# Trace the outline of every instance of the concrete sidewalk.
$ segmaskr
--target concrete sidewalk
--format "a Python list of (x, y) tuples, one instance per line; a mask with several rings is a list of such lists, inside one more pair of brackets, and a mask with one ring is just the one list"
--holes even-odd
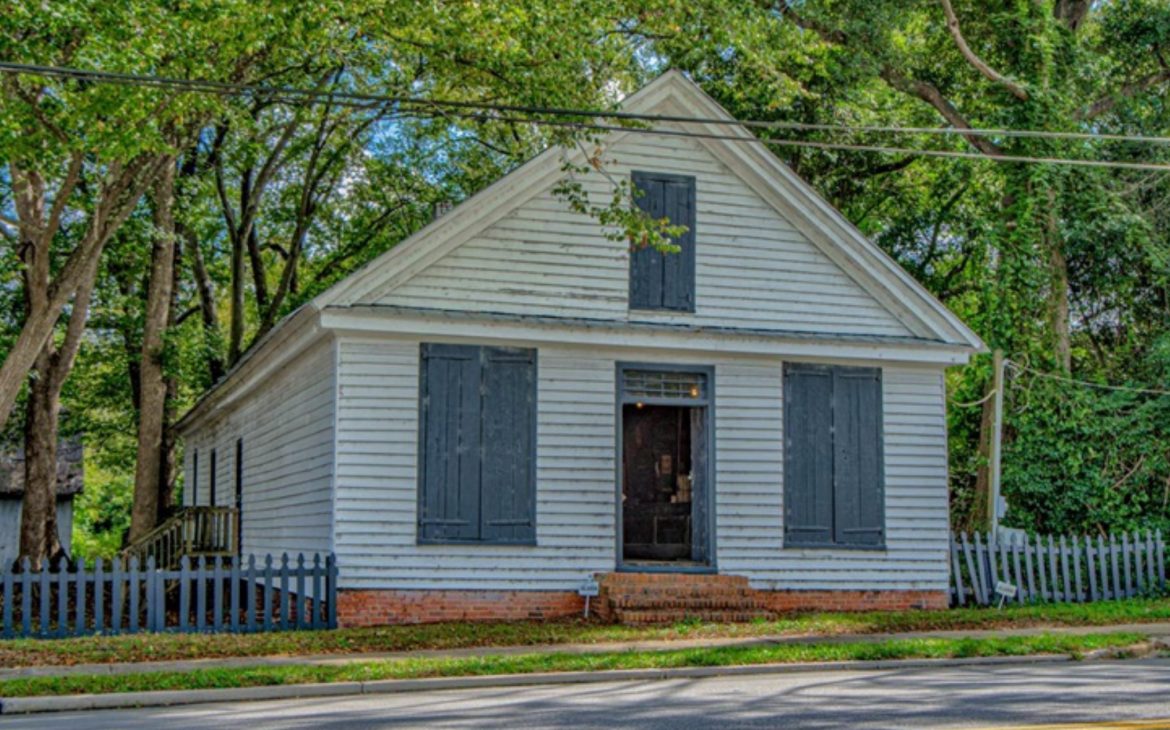
[(189, 672), (209, 669), (293, 666), (326, 666), (417, 658), (451, 658), (545, 654), (579, 654), (648, 651), (667, 651), (700, 648), (742, 647), (788, 644), (874, 643), (888, 640), (986, 638), (1050, 635), (1078, 635), (1112, 633), (1139, 633), (1170, 642), (1170, 623), (1148, 623), (1100, 626), (1048, 627), (990, 630), (913, 632), (892, 634), (790, 635), (743, 638), (719, 638), (580, 644), (538, 645), (376, 653), (251, 657), (124, 663), (115, 663), (9, 668), (0, 669), (0, 681), (28, 677), (58, 677), (84, 675), (116, 675), (158, 672)]

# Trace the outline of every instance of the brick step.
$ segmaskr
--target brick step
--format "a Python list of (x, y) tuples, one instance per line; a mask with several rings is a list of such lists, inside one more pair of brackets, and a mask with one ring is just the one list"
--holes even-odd
[(613, 609), (621, 610), (768, 610), (767, 602), (757, 598), (723, 598), (707, 596), (701, 597), (665, 597), (651, 600), (643, 599), (626, 599), (610, 600), (609, 604)]
[(626, 600), (666, 600), (696, 598), (717, 598), (721, 600), (746, 600), (755, 597), (757, 593), (749, 589), (736, 589), (732, 590), (720, 589), (689, 588), (685, 589), (640, 590), (632, 591), (602, 591), (602, 595), (613, 601)]
[(769, 608), (764, 599), (743, 597), (718, 597), (718, 595), (661, 595), (661, 597), (648, 598), (648, 597), (610, 599), (610, 605), (614, 608), (631, 608), (631, 610), (652, 610), (652, 608), (673, 608), (701, 610), (705, 608), (747, 608), (751, 610)]
[(629, 588), (657, 588), (661, 587), (686, 588), (748, 588), (749, 581), (746, 576), (728, 575), (699, 575), (668, 573), (659, 574), (639, 573), (609, 573), (599, 577), (600, 587), (618, 590)]
[(776, 617), (774, 613), (764, 610), (712, 610), (694, 611), (678, 609), (664, 610), (630, 610), (620, 609), (615, 612), (617, 622), (628, 625), (661, 624), (698, 620), (707, 623), (743, 623), (758, 620), (770, 620)]

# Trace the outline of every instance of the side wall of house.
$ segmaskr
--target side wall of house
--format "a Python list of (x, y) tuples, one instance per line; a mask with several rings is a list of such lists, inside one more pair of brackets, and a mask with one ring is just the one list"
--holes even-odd
[(945, 591), (947, 586), (947, 452), (942, 368), (885, 365), (883, 377), (887, 546), (882, 551), (786, 549), (783, 544), (783, 361), (779, 358), (750, 358), (724, 354), (672, 356), (650, 351), (601, 350), (569, 346), (542, 346), (538, 350), (537, 546), (418, 545), (416, 541), (419, 341), (347, 337), (340, 342), (336, 545), (344, 589), (412, 591), (574, 591), (594, 573), (613, 571), (616, 563), (615, 443), (616, 439), (615, 373), (617, 362), (715, 365), (716, 439), (716, 553), (719, 572), (748, 576), (753, 586), (762, 590)]
[(211, 455), (215, 451), (215, 505), (236, 506), (236, 441), (243, 440), (242, 516), (243, 552), (259, 556), (332, 551), (332, 481), (334, 469), (335, 342), (328, 340), (316, 345), (267, 379), (259, 388), (186, 434), (184, 442), (185, 505), (211, 505)]

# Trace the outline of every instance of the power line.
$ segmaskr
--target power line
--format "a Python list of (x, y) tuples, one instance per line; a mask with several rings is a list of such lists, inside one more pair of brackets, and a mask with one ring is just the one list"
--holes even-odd
[(497, 121), (507, 121), (608, 132), (623, 132), (702, 139), (710, 139), (746, 143), (771, 144), (781, 146), (830, 150), (861, 151), (934, 157), (1021, 163), (1050, 164), (1085, 167), (1170, 172), (1170, 164), (1140, 163), (1029, 156), (997, 155), (969, 152), (891, 147), (880, 145), (860, 145), (802, 140), (768, 138), (675, 130), (653, 129), (550, 120), (509, 118), (462, 114), (458, 116)]
[(1072, 378), (1065, 376), (1043, 372), (1020, 364), (1013, 361), (1005, 361), (1005, 365), (1019, 372), (1027, 372), (1037, 377), (1089, 387), (1114, 391), (1131, 392), (1158, 395), (1170, 395), (1170, 390), (1155, 389), (1125, 386), (1121, 386), (1102, 384)]
[(646, 114), (616, 110), (590, 110), (449, 100), (435, 100), (334, 90), (307, 89), (295, 87), (278, 87), (78, 69), (67, 67), (0, 62), (0, 72), (29, 74), (129, 85), (184, 87), (194, 90), (224, 94), (244, 93), (270, 95), (315, 97), (386, 104), (432, 106), (518, 113), (617, 119), (636, 121), (733, 125), (768, 129), (961, 136), (987, 136), (1062, 139), (1086, 141), (1116, 141), (1149, 144), (1170, 145), (1170, 137), (1078, 132), (1061, 132), (996, 128), (966, 129), (951, 128), (821, 124), (786, 121), (740, 120), (672, 115)]
[(585, 131), (627, 132), (754, 143), (827, 150), (860, 151), (933, 157), (1152, 171), (1170, 171), (1170, 165), (1050, 157), (1001, 155), (945, 150), (930, 150), (879, 145), (864, 145), (722, 134), (707, 132), (656, 129), (529, 117), (492, 116), (485, 112), (499, 112), (594, 118), (608, 118), (636, 122), (658, 122), (752, 127), (776, 129), (808, 129), (857, 132), (882, 132), (943, 134), (1028, 136), (1088, 140), (1113, 140), (1170, 144), (1170, 138), (1015, 130), (963, 130), (934, 128), (856, 127), (808, 124), (793, 122), (762, 122), (596, 110), (584, 110), (446, 100), (432, 100), (331, 90), (306, 89), (294, 87), (275, 87), (108, 72), (59, 67), (0, 62), (0, 73), (23, 73), (119, 85), (177, 89), (228, 96), (242, 94), (262, 96), (278, 101), (301, 99), (347, 107), (372, 108), (388, 105), (407, 106), (433, 110), (446, 108), (460, 110), (447, 115), (461, 118), (569, 128)]

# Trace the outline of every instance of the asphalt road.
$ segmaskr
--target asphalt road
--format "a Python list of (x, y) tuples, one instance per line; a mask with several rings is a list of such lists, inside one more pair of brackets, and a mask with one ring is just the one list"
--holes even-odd
[(499, 729), (540, 728), (676, 730), (741, 728), (799, 730), (827, 728), (990, 728), (1061, 724), (1103, 728), (1170, 728), (1170, 723), (1095, 725), (1109, 722), (1170, 718), (1170, 660), (1021, 665), (1010, 667), (827, 673), (518, 688), (231, 704), (0, 718), (2, 730), (195, 730), (266, 730)]

